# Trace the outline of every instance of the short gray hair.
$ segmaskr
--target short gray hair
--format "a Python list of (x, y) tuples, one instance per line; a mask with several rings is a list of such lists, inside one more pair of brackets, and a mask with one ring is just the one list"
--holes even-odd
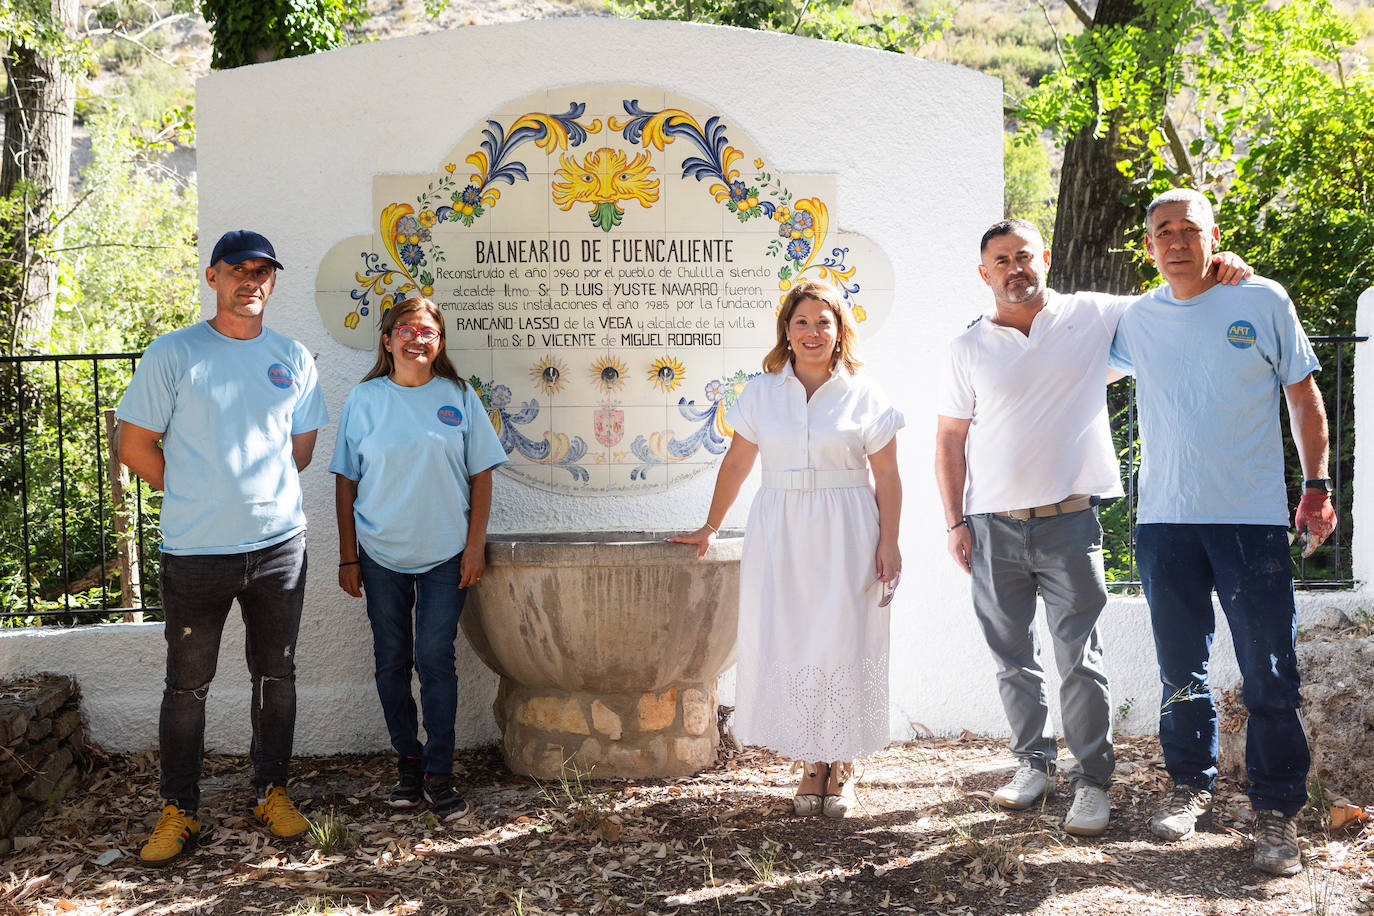
[(1215, 217), (1212, 205), (1209, 199), (1200, 192), (1191, 188), (1181, 187), (1168, 190), (1154, 198), (1146, 207), (1144, 219), (1144, 226), (1148, 233), (1150, 229), (1152, 213), (1160, 206), (1175, 203), (1195, 203), (1201, 205), (1212, 224), (1215, 224)]

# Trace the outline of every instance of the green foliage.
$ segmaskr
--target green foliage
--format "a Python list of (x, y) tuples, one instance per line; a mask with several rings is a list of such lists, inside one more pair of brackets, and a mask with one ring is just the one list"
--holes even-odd
[(368, 17), (367, 0), (201, 0), (201, 11), (213, 34), (214, 42), (212, 66), (221, 69), (243, 66), (268, 60), (301, 56), (346, 45), (348, 39), (346, 27), (358, 25)]
[(895, 52), (913, 51), (939, 36), (942, 24), (948, 20), (948, 12), (914, 19), (906, 14), (872, 11), (867, 15), (856, 12), (852, 0), (625, 0), (610, 0), (610, 7), (616, 15), (627, 18), (681, 20), (787, 33), (821, 39), (850, 43)]
[(84, 195), (68, 220), (66, 259), (71, 266), (71, 283), (63, 287), (58, 306), (59, 317), (47, 346), (50, 353), (140, 351), (159, 334), (194, 321), (198, 314), (198, 275), (196, 246), (196, 197), (193, 188), (182, 188), (151, 160), (167, 141), (167, 134), (189, 127), (186, 109), (167, 113), (159, 122), (134, 126), (120, 113), (97, 116), (90, 125), (93, 160), (83, 174)]
[(1004, 134), (1004, 216), (1024, 219), (1036, 225), (1048, 245), (1052, 240), (1055, 204), (1057, 190), (1048, 153), (1044, 144), (1033, 137), (1028, 143), (1012, 134)]
[(15, 46), (27, 48), (41, 55), (56, 57), (64, 67), (83, 68), (90, 60), (88, 44), (67, 34), (52, 18), (51, 0), (0, 0), (0, 45), (6, 46), (4, 53)]
[[(91, 119), (92, 161), (82, 174), (82, 193), (68, 218), (57, 318), (45, 345), (49, 353), (99, 353), (140, 351), (157, 335), (194, 321), (198, 311), (195, 193), (178, 185), (153, 160), (172, 137), (189, 128), (188, 111), (179, 108), (153, 123), (135, 124), (116, 110), (98, 112)], [(114, 406), (133, 373), (129, 361), (29, 363), (23, 369), (23, 440), (15, 423), (0, 438), (0, 529), (9, 533), (0, 563), (0, 612), (23, 611), (31, 593), (42, 611), (120, 605), (113, 563), (116, 543), (107, 473), (108, 446), (100, 410)], [(143, 542), (150, 559), (156, 555), (159, 495), (143, 488)], [(155, 563), (143, 567), (149, 604), (157, 605)], [(0, 391), (14, 392), (17, 370), (11, 365), (0, 370)], [(30, 549), (27, 569), (23, 554), (25, 519), (21, 485), (28, 487), (27, 524)], [(103, 586), (98, 573), (103, 542), (108, 565)], [(20, 404), (6, 403), (6, 415), (19, 416)], [(6, 623), (50, 622), (19, 617)], [(67, 583), (74, 583), (70, 600), (65, 595)]]

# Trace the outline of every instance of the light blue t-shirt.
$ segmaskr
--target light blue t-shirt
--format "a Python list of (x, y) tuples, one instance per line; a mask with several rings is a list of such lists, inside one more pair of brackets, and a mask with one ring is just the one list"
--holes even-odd
[(292, 452), (292, 436), (316, 430), (329, 422), (313, 359), (302, 344), (264, 327), (255, 339), (241, 340), (221, 335), (205, 321), (160, 337), (147, 348), (116, 411), (118, 419), (161, 434), (166, 465), (161, 520), (164, 552), (180, 555), (244, 553), (280, 543), (306, 529), (299, 478)]
[(467, 543), (470, 477), (509, 460), (475, 389), (437, 376), (421, 387), (408, 388), (382, 377), (362, 382), (351, 391), (342, 410), (330, 471), (359, 483), (354, 508), (357, 537), (362, 549), (382, 566), (403, 574), (421, 574), (460, 553)]
[(1128, 308), (1118, 326), (1109, 359), (1110, 367), (1136, 376), (1142, 442), (1139, 523), (1240, 524), (1288, 525), (1288, 514), (1279, 412), (1281, 390), (1320, 368), (1291, 301), (1282, 286), (1257, 276), (1236, 286), (1218, 285), (1188, 300), (1174, 300), (1167, 285), (1149, 292)]

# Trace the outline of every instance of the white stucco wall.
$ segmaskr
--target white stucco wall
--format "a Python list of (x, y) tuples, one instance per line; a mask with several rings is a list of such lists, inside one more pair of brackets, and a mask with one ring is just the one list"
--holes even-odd
[[(198, 84), (201, 260), (224, 230), (248, 226), (268, 234), (285, 264), (268, 310), (268, 323), (315, 351), (332, 418), (371, 358), (330, 338), (315, 309), (313, 281), (321, 259), (338, 238), (370, 230), (371, 174), (429, 171), (468, 129), (502, 104), (541, 88), (594, 81), (656, 83), (701, 100), (734, 121), (781, 171), (837, 175), (836, 224), (873, 240), (890, 258), (897, 292), (894, 312), (861, 355), (909, 419), (899, 449), (905, 492), (902, 539), (905, 579), (893, 606), (891, 685), (893, 738), (909, 738), (915, 721), (940, 734), (1006, 734), (990, 658), (973, 621), (966, 577), (949, 560), (932, 470), (935, 391), (948, 340), (985, 308), (988, 293), (976, 274), (978, 238), (1002, 208), (1002, 88), (994, 79), (948, 65), (786, 36), (686, 24), (587, 19), (476, 27), (381, 43), (210, 75)], [(383, 750), (388, 744), (372, 684), (370, 636), (362, 605), (336, 588), (332, 477), (326, 472), (335, 437), (332, 425), (321, 432), (314, 463), (302, 474), (312, 559), (298, 659), (298, 753)], [(56, 670), (80, 679), (94, 741), (120, 751), (155, 747), (163, 658), (161, 625), (114, 625), (75, 631), (23, 630), (0, 637), (0, 675)], [(713, 480), (707, 475), (653, 496), (581, 498), (543, 492), (497, 476), (493, 531), (696, 528), (705, 514)], [(1139, 597), (1113, 599), (1102, 619), (1116, 703), (1134, 700), (1122, 731), (1152, 732), (1159, 688), (1145, 603)], [(220, 668), (210, 697), (207, 742), (215, 751), (247, 751), (248, 691), (241, 623), (234, 619), (225, 632)], [(490, 712), (497, 682), (460, 640), (459, 745), (472, 746), (498, 737)], [(1303, 595), (1299, 617), (1308, 620), (1330, 605), (1359, 606), (1358, 593)], [(1236, 680), (1234, 660), (1222, 624), (1213, 665), (1218, 685)], [(742, 526), (755, 483), (751, 481), (728, 521)], [(1357, 534), (1357, 575), (1367, 579), (1368, 557)], [(1373, 383), (1368, 370), (1357, 378), (1357, 397)], [(721, 699), (728, 703), (734, 684), (727, 674)]]

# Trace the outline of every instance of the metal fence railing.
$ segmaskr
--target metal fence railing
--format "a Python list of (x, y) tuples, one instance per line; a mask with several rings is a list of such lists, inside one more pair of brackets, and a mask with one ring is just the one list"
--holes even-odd
[[(1339, 524), (1326, 543), (1307, 559), (1299, 559), (1294, 581), (1298, 588), (1347, 588), (1354, 585), (1351, 551), (1351, 514), (1354, 455), (1353, 441), (1354, 413), (1349, 397), (1353, 379), (1353, 347), (1369, 339), (1364, 336), (1314, 336), (1309, 339), (1324, 369), (1316, 375), (1325, 400), (1331, 441), (1329, 471), (1334, 486), (1332, 497)], [(1103, 507), (1104, 548), (1107, 558), (1109, 585), (1118, 589), (1138, 589), (1140, 585), (1136, 569), (1133, 538), (1137, 494), (1136, 481), (1139, 459), (1133, 378), (1119, 384), (1126, 387), (1112, 399), (1117, 402), (1113, 411), (1113, 434), (1121, 461), (1126, 497)], [(1291, 501), (1301, 485), (1302, 474), (1284, 408), (1285, 463)]]
[[(130, 478), (114, 456), (114, 407), (133, 374), (139, 352), (64, 356), (0, 356), (0, 405), (9, 421), (0, 428), (0, 626), (143, 619), (144, 614), (161, 615), (160, 598), (156, 591), (159, 536), (156, 523), (161, 496)], [(1330, 540), (1294, 572), (1300, 588), (1327, 588), (1352, 586), (1350, 506), (1353, 471), (1353, 406), (1350, 402), (1354, 347), (1367, 337), (1311, 337), (1324, 368), (1319, 377), (1324, 392), (1332, 440), (1330, 472), (1340, 524)], [(1113, 588), (1138, 588), (1132, 537), (1135, 515), (1135, 470), (1138, 462), (1134, 393), (1130, 380), (1113, 388), (1114, 429), (1127, 497), (1103, 506), (1104, 550)], [(1285, 441), (1291, 493), (1300, 485), (1300, 471), (1291, 441)]]
[(142, 619), (143, 614), (160, 612), (155, 594), (157, 551), (148, 554), (147, 544), (157, 545), (156, 508), (161, 499), (130, 479), (114, 455), (114, 407), (131, 377), (140, 353), (111, 353), (67, 356), (0, 356), (0, 403), (9, 422), (0, 427), (0, 529), (5, 533), (0, 559), (0, 626)]

